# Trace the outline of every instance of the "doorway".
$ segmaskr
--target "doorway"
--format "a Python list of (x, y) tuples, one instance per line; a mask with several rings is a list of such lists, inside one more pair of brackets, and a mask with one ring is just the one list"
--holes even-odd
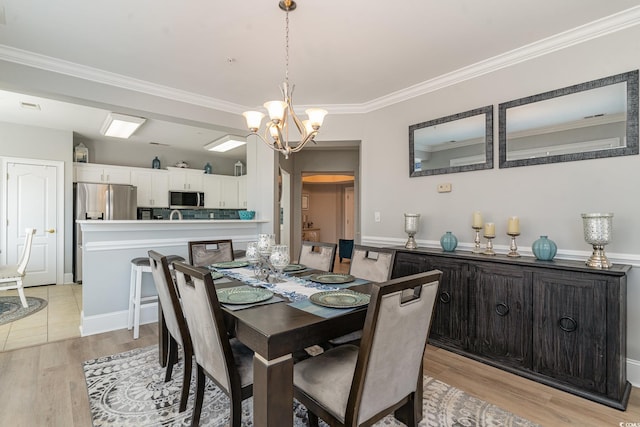
[(2, 243), (5, 255), (3, 263), (16, 263), (21, 253), (26, 228), (36, 228), (36, 233), (33, 242), (31, 254), (24, 282), (25, 286), (63, 283), (64, 239), (63, 213), (64, 187), (64, 162), (29, 159), (2, 158), (2, 169), (6, 172), (2, 178), (3, 186), (6, 190), (3, 200), (4, 208), (1, 215), (7, 225), (6, 232)]

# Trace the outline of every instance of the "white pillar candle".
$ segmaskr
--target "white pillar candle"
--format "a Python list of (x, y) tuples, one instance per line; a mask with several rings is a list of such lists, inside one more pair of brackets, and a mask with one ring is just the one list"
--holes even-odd
[(473, 211), (472, 227), (475, 228), (482, 228), (483, 226), (483, 222), (481, 213), (479, 211), (475, 211), (474, 213)]
[(519, 219), (517, 216), (513, 216), (508, 219), (507, 234), (520, 234)]
[(493, 223), (486, 223), (484, 226), (484, 236), (487, 237), (495, 237), (495, 224)]

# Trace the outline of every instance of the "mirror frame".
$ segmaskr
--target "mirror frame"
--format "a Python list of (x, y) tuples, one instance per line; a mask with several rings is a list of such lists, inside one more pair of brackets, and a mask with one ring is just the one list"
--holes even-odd
[[(410, 177), (414, 177), (463, 172), (476, 170), (493, 169), (493, 105), (487, 106), (452, 115), (412, 125), (409, 126), (409, 165)], [(485, 162), (481, 163), (458, 166), (454, 166), (416, 171), (415, 166), (414, 132), (420, 129), (483, 114), (485, 115)]]
[[(504, 168), (563, 162), (632, 155), (639, 155), (638, 130), (638, 70), (607, 77), (515, 100), (499, 104), (499, 168)], [(624, 147), (576, 153), (555, 155), (528, 159), (507, 160), (507, 109), (545, 100), (620, 83), (626, 82), (627, 106), (626, 117), (626, 146)]]

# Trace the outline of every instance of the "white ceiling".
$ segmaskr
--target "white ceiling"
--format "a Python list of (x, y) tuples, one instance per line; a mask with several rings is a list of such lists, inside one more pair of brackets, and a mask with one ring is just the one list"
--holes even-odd
[[(277, 6), (278, 0), (211, 1), (125, 0), (0, 0), (0, 60), (30, 59), (57, 69), (73, 69), (81, 75), (108, 76), (140, 86), (160, 88), (166, 93), (191, 94), (208, 99), (234, 113), (259, 106), (266, 100), (280, 98), (278, 86), (284, 77), (284, 13)], [(290, 14), (290, 81), (296, 85), (293, 104), (323, 106), (331, 112), (370, 109), (383, 99), (396, 98), (412, 88), (509, 53), (551, 40), (559, 40), (568, 32), (578, 33), (581, 26), (597, 27), (601, 19), (612, 21), (620, 11), (637, 16), (638, 0), (483, 0), (406, 0), (397, 3), (366, 0), (298, 0), (298, 8)], [(73, 130), (80, 135), (96, 139), (106, 111), (26, 96), (19, 97), (7, 92), (0, 92), (0, 120)], [(142, 127), (133, 142), (147, 143), (151, 141), (172, 144), (178, 138), (183, 146), (199, 150), (204, 144), (222, 135), (223, 131), (183, 125), (176, 127), (164, 120), (152, 120)], [(20, 100), (42, 105), (40, 112), (18, 108)]]

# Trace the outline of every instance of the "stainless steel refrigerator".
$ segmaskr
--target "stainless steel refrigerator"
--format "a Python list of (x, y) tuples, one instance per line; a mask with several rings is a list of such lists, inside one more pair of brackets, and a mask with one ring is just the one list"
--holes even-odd
[[(129, 185), (85, 183), (74, 184), (74, 220), (135, 220), (137, 216), (137, 187)], [(83, 240), (80, 225), (76, 223), (74, 230), (74, 282), (78, 283), (82, 282), (82, 250)]]

